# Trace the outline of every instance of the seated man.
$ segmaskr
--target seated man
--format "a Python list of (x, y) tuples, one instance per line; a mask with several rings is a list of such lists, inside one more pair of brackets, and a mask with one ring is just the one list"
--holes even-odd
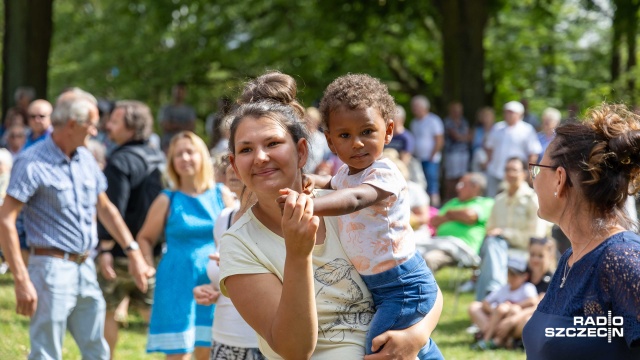
[(527, 252), (530, 237), (545, 237), (550, 227), (548, 223), (537, 216), (538, 206), (538, 200), (536, 194), (526, 181), (528, 166), (519, 158), (512, 158), (507, 161), (505, 168), (505, 179), (507, 183), (507, 189), (496, 196), (495, 203), (487, 224), (487, 236), (482, 246), (480, 253), (482, 260), (479, 276), (476, 287), (476, 300), (481, 301), (489, 293), (499, 288), (507, 283), (507, 262), (509, 249), (514, 249), (523, 253)]
[(486, 224), (494, 203), (493, 199), (481, 197), (486, 187), (486, 179), (482, 173), (466, 173), (456, 185), (457, 197), (444, 204), (437, 215), (431, 219), (431, 225), (436, 228), (436, 236), (427, 243), (417, 243), (425, 252), (423, 256), (427, 264), (433, 272), (444, 266), (456, 264), (460, 261), (464, 261), (472, 265), (471, 259), (477, 256), (486, 232)]

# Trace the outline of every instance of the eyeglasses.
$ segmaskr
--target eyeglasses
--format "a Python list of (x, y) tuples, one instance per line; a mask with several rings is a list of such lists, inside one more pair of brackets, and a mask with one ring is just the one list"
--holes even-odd
[(34, 114), (29, 114), (29, 118), (31, 119), (40, 118), (42, 119), (47, 117), (50, 115)]
[(11, 133), (7, 136), (10, 138), (24, 138), (25, 136), (25, 134), (19, 133)]
[(529, 171), (531, 179), (531, 180), (535, 180), (536, 176), (540, 173), (541, 168), (547, 168), (555, 170), (559, 167), (557, 166), (553, 166), (537, 164), (529, 163)]

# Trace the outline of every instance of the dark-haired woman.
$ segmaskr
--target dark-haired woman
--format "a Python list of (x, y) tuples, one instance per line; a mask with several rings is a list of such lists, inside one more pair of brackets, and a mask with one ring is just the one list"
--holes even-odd
[(624, 205), (628, 195), (637, 193), (640, 185), (640, 118), (621, 105), (604, 105), (591, 111), (583, 122), (563, 125), (556, 129), (556, 137), (549, 145), (539, 165), (529, 165), (534, 187), (539, 199), (539, 217), (559, 225), (570, 241), (571, 247), (562, 257), (545, 296), (524, 329), (523, 338), (528, 359), (640, 359), (640, 237), (629, 230), (633, 225), (624, 212)]

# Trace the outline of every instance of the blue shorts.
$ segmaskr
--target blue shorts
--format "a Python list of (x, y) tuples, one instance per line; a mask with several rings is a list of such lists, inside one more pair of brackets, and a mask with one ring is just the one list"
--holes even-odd
[[(435, 303), (438, 289), (436, 281), (432, 273), (421, 256), (417, 251), (414, 256), (398, 266), (378, 274), (361, 276), (372, 295), (376, 311), (370, 324), (370, 328), (367, 334), (365, 349), (366, 354), (371, 354), (372, 340), (377, 336), (389, 330), (399, 330), (407, 328), (421, 321), (433, 307)], [(430, 341), (419, 353), (419, 359), (436, 359), (443, 358), (434, 342)]]

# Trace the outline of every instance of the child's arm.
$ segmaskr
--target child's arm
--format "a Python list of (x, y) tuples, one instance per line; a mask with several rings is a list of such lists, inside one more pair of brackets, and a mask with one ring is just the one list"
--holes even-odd
[[(384, 191), (368, 184), (363, 184), (356, 187), (337, 190), (329, 194), (312, 199), (314, 204), (313, 208), (315, 216), (338, 216), (352, 213), (377, 203), (389, 197), (392, 193)], [(285, 196), (292, 190), (288, 189), (280, 190), (281, 195)]]
[(306, 182), (305, 186), (309, 186), (313, 189), (319, 188), (320, 189), (331, 189), (331, 183), (332, 175), (306, 174), (302, 175), (306, 178)]

